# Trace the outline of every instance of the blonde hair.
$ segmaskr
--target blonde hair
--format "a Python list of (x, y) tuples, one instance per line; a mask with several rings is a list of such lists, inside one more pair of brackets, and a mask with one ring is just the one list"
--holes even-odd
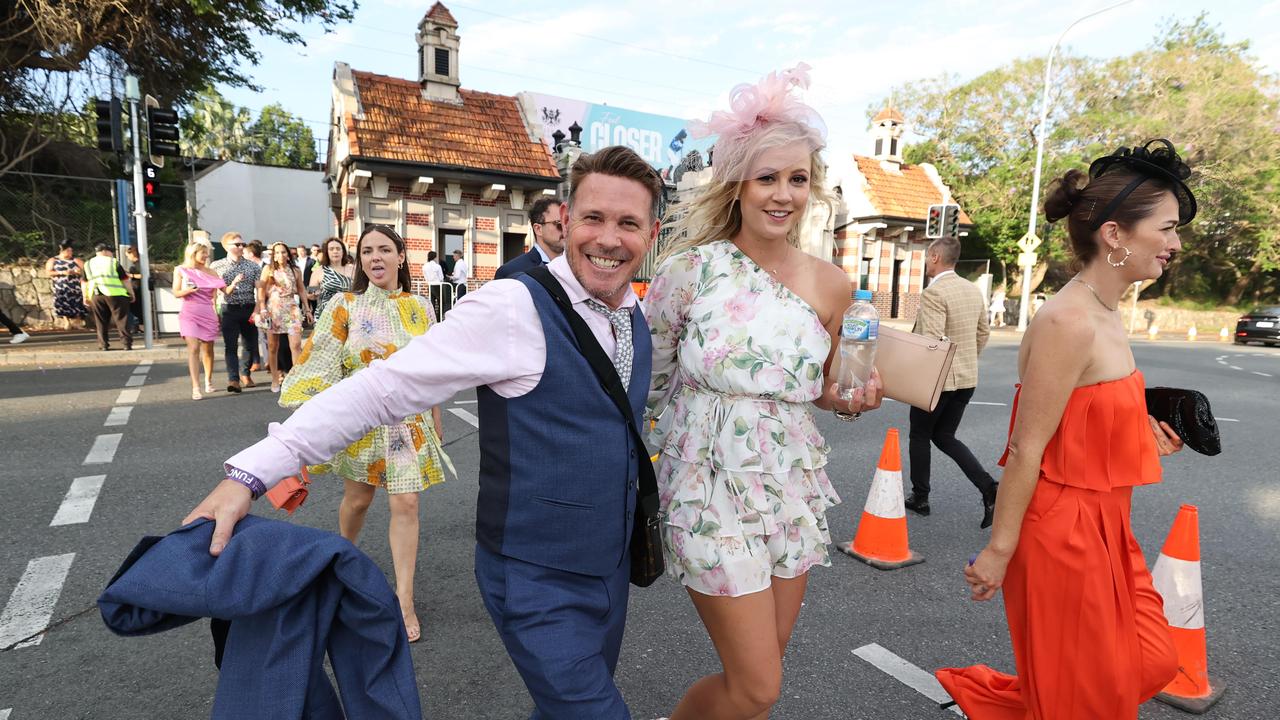
[(234, 231), (230, 231), (224, 233), (221, 237), (220, 242), (224, 247), (237, 238), (244, 239), (241, 233)]
[[(194, 255), (198, 250), (202, 249), (208, 252), (210, 247), (202, 243), (192, 242), (187, 245), (184, 252), (182, 267), (195, 267)], [(206, 259), (206, 265), (208, 264)]]
[[(811, 131), (805, 126), (793, 123), (779, 123), (762, 128), (756, 141), (743, 146), (750, 149), (741, 157), (721, 158), (718, 152), (714, 157), (712, 178), (709, 183), (698, 190), (690, 202), (673, 205), (664, 221), (671, 229), (671, 237), (659, 253), (658, 265), (675, 256), (692, 248), (716, 241), (733, 239), (742, 230), (742, 215), (739, 200), (743, 183), (751, 180), (734, 180), (729, 178), (749, 176), (746, 172), (715, 172), (715, 165), (744, 171), (766, 150), (797, 141)], [(802, 228), (815, 204), (831, 205), (832, 199), (826, 189), (826, 167), (818, 149), (810, 153), (809, 197), (804, 212), (788, 234), (788, 244), (799, 247)]]

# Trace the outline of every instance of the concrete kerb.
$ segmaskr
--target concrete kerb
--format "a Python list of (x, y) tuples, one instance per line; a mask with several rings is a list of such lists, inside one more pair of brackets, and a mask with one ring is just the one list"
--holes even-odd
[(24, 350), (19, 346), (14, 349), (7, 349), (0, 351), (0, 367), (11, 368), (62, 366), (124, 365), (135, 364), (144, 360), (182, 360), (186, 358), (186, 346), (156, 345), (151, 350), (137, 349), (126, 351), (122, 349), (106, 351), (99, 350), (37, 349)]

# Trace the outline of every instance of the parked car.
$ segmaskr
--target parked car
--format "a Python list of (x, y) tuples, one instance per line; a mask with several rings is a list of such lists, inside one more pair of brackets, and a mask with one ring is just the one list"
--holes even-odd
[(1280, 345), (1280, 306), (1264, 306), (1255, 309), (1238, 320), (1235, 337), (1235, 344), (1246, 344), (1251, 341), (1259, 341), (1265, 344), (1273, 344)]

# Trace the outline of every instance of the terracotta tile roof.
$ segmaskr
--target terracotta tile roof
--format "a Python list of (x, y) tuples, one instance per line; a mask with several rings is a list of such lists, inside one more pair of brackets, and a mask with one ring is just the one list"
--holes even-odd
[(352, 74), (364, 119), (350, 118), (351, 154), (363, 157), (541, 177), (558, 181), (559, 175), (546, 145), (530, 138), (515, 97), (465, 90), (460, 90), (461, 105), (428, 100), (422, 97), (420, 86), (415, 81), (353, 70)]
[[(879, 160), (869, 157), (854, 155), (858, 170), (867, 181), (866, 196), (880, 216), (925, 220), (930, 205), (942, 203), (944, 199), (943, 193), (920, 165), (900, 164), (901, 174), (886, 171)], [(962, 206), (959, 219), (961, 224), (973, 224)]]
[(442, 2), (437, 2), (427, 11), (426, 18), (442, 25), (447, 25), (457, 28), (458, 24), (456, 20)]
[(873, 119), (872, 123), (878, 123), (883, 120), (888, 119), (900, 122), (905, 122), (904, 117), (895, 109), (891, 107), (886, 107), (879, 112)]

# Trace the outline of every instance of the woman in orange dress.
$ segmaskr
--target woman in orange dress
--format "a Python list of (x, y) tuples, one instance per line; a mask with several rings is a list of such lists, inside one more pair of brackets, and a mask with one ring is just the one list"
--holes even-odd
[(1181, 246), (1176, 229), (1195, 217), (1195, 200), (1183, 181), (1191, 173), (1167, 141), (1159, 140), (1095, 160), (1087, 175), (1074, 169), (1049, 187), (1044, 210), (1050, 223), (1065, 219), (1080, 272), (1041, 309), (1020, 345), (1020, 375), (991, 540), (964, 573), (974, 600), (986, 601), (1002, 588), (1018, 676), (1004, 675), (984, 665), (937, 670), (938, 679), (972, 720), (1120, 720), (1137, 718), (1138, 706), (1172, 681), (1178, 664), (1162, 605), (1129, 524), (1132, 488), (1161, 480), (1159, 457), (1181, 450), (1182, 441), (1169, 426), (1147, 415), (1143, 376), (1136, 366), (1117, 305), (1125, 290), (1136, 281), (1158, 278)]

